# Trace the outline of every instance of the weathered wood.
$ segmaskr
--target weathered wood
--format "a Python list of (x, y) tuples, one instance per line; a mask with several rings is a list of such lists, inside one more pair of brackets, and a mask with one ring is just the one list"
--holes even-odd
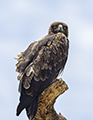
[(65, 120), (67, 119), (60, 114), (58, 115), (54, 109), (54, 105), (55, 101), (59, 95), (60, 95), (65, 92), (68, 88), (68, 87), (65, 82), (61, 79), (57, 79), (51, 84), (52, 85), (48, 87), (48, 88), (44, 90), (42, 94), (41, 94), (39, 98), (38, 105), (37, 113), (34, 119), (35, 120)]

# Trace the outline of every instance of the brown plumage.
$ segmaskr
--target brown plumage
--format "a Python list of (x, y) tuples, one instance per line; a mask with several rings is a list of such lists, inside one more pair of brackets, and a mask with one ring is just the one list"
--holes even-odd
[(68, 37), (68, 27), (65, 23), (59, 22), (55, 22), (50, 25), (50, 26), (48, 35), (44, 37), (40, 40), (31, 44), (27, 49), (27, 50), (23, 52), (20, 55), (19, 54), (17, 59), (18, 63), (16, 64), (17, 68), (16, 71), (19, 72), (18, 80), (20, 80), (19, 88), (20, 96), (20, 102), (17, 108), (17, 114), (18, 116), (25, 107), (26, 109), (27, 115), (29, 118), (31, 120), (33, 119), (35, 115), (37, 110), (38, 100), (39, 95), (49, 86), (54, 79), (58, 76), (59, 72), (63, 72), (62, 71), (64, 68), (66, 61), (67, 61), (69, 44)]

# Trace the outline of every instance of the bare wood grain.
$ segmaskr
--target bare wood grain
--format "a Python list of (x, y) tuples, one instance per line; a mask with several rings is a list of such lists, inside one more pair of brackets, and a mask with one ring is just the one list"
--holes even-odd
[(38, 105), (37, 113), (34, 119), (35, 120), (66, 120), (66, 118), (60, 114), (57, 114), (55, 110), (54, 109), (54, 105), (55, 101), (57, 98), (59, 96), (65, 92), (68, 88), (67, 84), (60, 78), (61, 79), (56, 79), (52, 84), (52, 85), (48, 87), (48, 88), (44, 90), (42, 94), (41, 94), (39, 98)]

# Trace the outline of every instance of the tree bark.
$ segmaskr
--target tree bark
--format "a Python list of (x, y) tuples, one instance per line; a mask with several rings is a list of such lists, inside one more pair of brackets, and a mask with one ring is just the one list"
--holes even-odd
[(54, 109), (54, 105), (55, 101), (59, 95), (63, 94), (68, 88), (67, 84), (60, 78), (61, 79), (56, 79), (49, 87), (42, 92), (39, 98), (38, 104), (37, 113), (34, 119), (35, 120), (66, 120), (66, 118), (60, 114), (57, 114), (55, 110)]

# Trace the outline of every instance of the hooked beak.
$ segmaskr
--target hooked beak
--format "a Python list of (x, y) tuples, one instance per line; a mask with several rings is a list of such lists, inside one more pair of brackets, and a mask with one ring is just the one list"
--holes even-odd
[(58, 31), (62, 31), (63, 30), (63, 26), (62, 25), (58, 25)]

